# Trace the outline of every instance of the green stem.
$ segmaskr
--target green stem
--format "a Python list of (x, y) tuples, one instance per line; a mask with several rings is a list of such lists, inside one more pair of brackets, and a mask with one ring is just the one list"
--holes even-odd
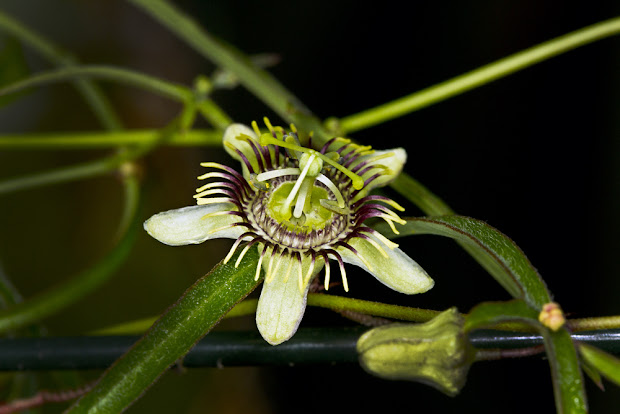
[[(0, 31), (3, 31), (9, 35), (15, 37), (47, 59), (58, 66), (67, 67), (75, 65), (76, 61), (73, 57), (43, 37), (22, 24), (13, 18), (0, 11)], [(104, 127), (109, 130), (120, 130), (122, 127), (120, 120), (106, 98), (103, 94), (98, 86), (87, 80), (79, 79), (74, 81), (74, 85), (83, 96)]]
[(136, 159), (142, 156), (159, 145), (167, 142), (171, 137), (178, 133), (184, 122), (191, 122), (190, 118), (193, 113), (193, 105), (186, 105), (180, 115), (170, 122), (167, 126), (160, 130), (156, 139), (148, 142), (143, 145), (129, 149), (123, 148), (116, 154), (112, 156), (98, 160), (26, 176), (18, 177), (0, 182), (0, 195), (15, 191), (29, 189), (45, 185), (73, 181), (79, 179), (101, 175), (117, 169), (126, 162)]
[(620, 33), (620, 17), (612, 18), (553, 39), (443, 82), (385, 104), (340, 119), (338, 123), (339, 128), (346, 134), (361, 130), (418, 110), (486, 84), (565, 52), (572, 50), (576, 48)]
[(0, 181), (0, 195), (22, 190), (30, 189), (52, 184), (74, 181), (80, 179), (103, 175), (117, 168), (125, 160), (117, 155), (95, 161), (77, 164), (72, 166), (59, 168), (42, 172)]
[(106, 79), (126, 84), (147, 90), (165, 97), (184, 103), (193, 99), (193, 94), (190, 88), (180, 85), (171, 83), (146, 74), (122, 68), (102, 65), (86, 65), (82, 66), (73, 66), (41, 73), (6, 86), (0, 90), (0, 96), (21, 91), (21, 90), (45, 84), (83, 78), (97, 78)]
[[(127, 130), (111, 132), (101, 131), (75, 132), (48, 133), (38, 134), (20, 134), (0, 135), (0, 149), (5, 150), (39, 150), (43, 149), (60, 150), (116, 148), (120, 145), (141, 145), (152, 144), (159, 139), (160, 131), (152, 129), (142, 129), (140, 130)], [(222, 143), (222, 132), (214, 130), (195, 129), (175, 133), (166, 141), (165, 145), (184, 146), (210, 146), (219, 147)]]
[(415, 322), (424, 322), (429, 320), (441, 312), (438, 311), (407, 307), (363, 300), (316, 293), (312, 293), (308, 295), (307, 305), (331, 309), (337, 311), (351, 311), (376, 316)]
[(615, 316), (599, 317), (572, 319), (567, 321), (567, 324), (571, 331), (584, 331), (593, 330), (616, 329), (620, 328), (620, 315)]
[[(218, 106), (212, 101), (213, 100), (208, 99), (197, 104), (197, 109), (203, 116), (207, 120), (215, 127), (222, 131), (228, 126), (232, 123), (232, 119)], [(221, 142), (221, 132), (219, 132), (220, 136), (220, 144)]]

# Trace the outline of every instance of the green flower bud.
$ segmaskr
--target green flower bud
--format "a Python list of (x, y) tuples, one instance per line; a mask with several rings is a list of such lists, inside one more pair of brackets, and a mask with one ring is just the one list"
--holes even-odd
[(362, 367), (370, 373), (386, 379), (392, 379), (416, 381), (430, 385), (451, 396), (455, 396), (464, 385), (469, 367), (474, 359), (474, 352), (463, 330), (464, 320), (455, 308), (451, 308), (424, 324), (390, 324), (373, 329), (363, 334), (356, 345)]

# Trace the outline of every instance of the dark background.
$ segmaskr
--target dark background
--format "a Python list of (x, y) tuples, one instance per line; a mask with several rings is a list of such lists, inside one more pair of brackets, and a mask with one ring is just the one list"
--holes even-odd
[[(405, 170), (448, 203), (457, 213), (482, 219), (511, 237), (526, 253), (565, 310), (572, 318), (620, 314), (619, 215), (620, 199), (619, 42), (616, 37), (588, 45), (458, 97), (353, 135), (358, 141), (381, 147), (404, 146), (410, 155)], [(620, 10), (615, 1), (573, 2), (523, 1), (413, 2), (404, 7), (385, 1), (366, 6), (354, 1), (323, 1), (301, 2), (180, 1), (176, 2), (213, 34), (248, 53), (277, 52), (282, 61), (270, 71), (321, 118), (345, 116), (408, 94), (557, 36), (617, 15)], [(452, 399), (420, 384), (383, 381), (368, 375), (356, 366), (272, 368), (194, 369), (183, 375), (168, 374), (128, 412), (308, 412), (364, 409), (375, 405), (382, 411), (553, 412), (553, 398), (547, 361), (538, 359), (475, 363), (462, 394)], [(0, 203), (0, 264), (26, 298), (90, 265), (109, 249), (120, 214), (121, 194), (115, 178), (111, 176), (2, 196)], [(83, 63), (106, 63), (124, 66), (187, 85), (199, 74), (211, 74), (214, 67), (139, 11), (121, 1), (2, 0), (0, 7), (78, 56)], [(230, 241), (178, 248), (162, 246), (144, 234), (118, 275), (99, 292), (45, 323), (52, 335), (76, 334), (164, 311), (192, 283), (225, 255)], [(363, 272), (350, 271), (350, 296), (435, 309), (457, 306), (463, 312), (482, 301), (508, 299), (508, 295), (453, 242), (428, 235), (401, 240), (401, 246), (437, 280), (434, 290), (417, 297), (406, 297), (384, 288)], [(143, 219), (158, 211), (190, 205), (200, 161), (227, 159), (223, 151), (206, 148), (165, 148), (156, 150), (141, 162), (143, 173)], [(96, 130), (101, 128), (71, 86), (59, 85), (37, 91), (0, 110), (0, 133)], [(179, 110), (178, 106), (146, 92), (120, 85), (103, 83), (128, 129), (165, 126)], [(106, 156), (107, 151), (7, 151), (0, 153), (0, 179)], [(216, 93), (214, 98), (236, 121), (247, 123), (266, 115), (281, 123), (262, 103), (241, 88)], [(587, 381), (592, 412), (615, 412), (620, 394), (612, 384), (604, 394)], [(349, 324), (336, 314), (310, 308), (301, 326)], [(33, 72), (51, 67), (31, 52), (26, 54)], [(255, 329), (251, 318), (223, 324), (222, 328)], [(422, 214), (410, 205), (407, 214)]]

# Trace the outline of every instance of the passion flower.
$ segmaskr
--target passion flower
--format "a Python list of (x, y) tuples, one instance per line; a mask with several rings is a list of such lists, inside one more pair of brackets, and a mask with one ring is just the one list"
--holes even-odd
[(422, 293), (433, 287), (434, 282), (419, 265), (382, 234), (363, 224), (367, 219), (383, 218), (397, 234), (396, 225), (405, 223), (392, 209), (403, 211), (402, 207), (388, 197), (368, 194), (372, 189), (386, 185), (401, 172), (407, 153), (401, 148), (384, 151), (373, 151), (370, 146), (360, 146), (344, 138), (333, 138), (318, 150), (312, 149), (311, 134), (303, 146), (294, 125), (289, 133), (265, 119), (269, 132), (262, 134), (254, 121), (252, 129), (242, 124), (232, 124), (224, 133), (224, 148), (232, 157), (241, 162), (242, 173), (219, 163), (207, 162), (200, 164), (211, 171), (197, 178), (210, 181), (196, 190), (197, 205), (156, 214), (144, 223), (145, 230), (156, 239), (168, 245), (196, 244), (212, 238), (231, 238), (236, 240), (224, 261), (228, 262), (244, 243), (236, 262), (237, 267), (250, 248), (258, 248), (260, 253), (256, 273), (257, 281), (263, 269), (265, 278), (256, 314), (257, 326), (264, 339), (274, 346), (289, 339), (296, 331), (305, 311), (307, 294), (312, 281), (325, 266), (324, 287), (329, 290), (331, 276), (330, 259), (337, 263), (345, 292), (349, 289), (344, 263), (354, 264), (364, 269), (388, 287), (406, 294)]

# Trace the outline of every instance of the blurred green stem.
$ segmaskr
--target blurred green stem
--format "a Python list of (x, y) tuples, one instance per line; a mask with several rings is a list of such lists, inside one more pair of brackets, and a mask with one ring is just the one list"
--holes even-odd
[[(159, 145), (165, 142), (183, 129), (185, 123), (192, 123), (195, 113), (195, 106), (187, 104), (181, 114), (160, 131), (157, 138), (140, 146), (129, 148), (121, 148), (115, 155), (98, 160), (26, 176), (11, 179), (0, 182), (0, 195), (15, 191), (29, 189), (44, 185), (71, 181), (105, 174), (115, 170), (126, 163), (142, 156)], [(133, 174), (126, 177), (128, 179), (136, 179)]]
[[(0, 30), (11, 36), (15, 37), (25, 44), (50, 61), (58, 66), (65, 67), (69, 67), (76, 64), (76, 60), (66, 52), (59, 48), (37, 33), (22, 24), (15, 19), (0, 11)], [(73, 83), (83, 96), (98, 118), (104, 127), (109, 130), (120, 130), (122, 127), (121, 122), (105, 96), (100, 90), (98, 86), (88, 80), (78, 79)]]
[[(58, 150), (115, 148), (121, 145), (151, 144), (158, 140), (160, 131), (153, 129), (142, 129), (138, 130), (127, 130), (110, 132), (101, 131), (70, 132), (35, 134), (20, 134), (0, 135), (0, 149), (7, 150), (20, 150), (24, 149), (31, 150), (43, 150), (47, 149)], [(185, 146), (209, 146), (220, 147), (222, 143), (222, 133), (216, 130), (198, 129), (180, 131), (172, 135), (165, 143), (166, 145)]]
[(183, 103), (190, 102), (193, 98), (193, 94), (192, 90), (184, 86), (165, 81), (155, 77), (142, 73), (123, 68), (101, 65), (84, 65), (67, 67), (38, 74), (6, 86), (0, 90), (0, 96), (17, 92), (25, 89), (50, 83), (86, 78), (99, 78), (127, 84), (139, 88), (144, 89), (167, 98)]
[(153, 17), (159, 23), (184, 41), (202, 55), (233, 75), (252, 93), (286, 121), (293, 122), (301, 129), (307, 131), (314, 131), (317, 142), (323, 142), (328, 138), (328, 134), (321, 123), (300, 100), (282, 85), (279, 81), (257, 66), (248, 58), (231, 47), (220, 42), (200, 26), (190, 17), (170, 3), (164, 0), (128, 0), (132, 3)]
[[(415, 308), (345, 297), (311, 292), (308, 296), (308, 306), (320, 307), (340, 312), (345, 311), (358, 313), (371, 316), (382, 317), (410, 322), (425, 322), (442, 312), (435, 310)], [(610, 316), (608, 317), (600, 317), (568, 320), (567, 323), (572, 332), (611, 329), (620, 329), (620, 316)], [(150, 317), (119, 324), (94, 331), (91, 335), (123, 335), (143, 333), (156, 321), (158, 317)], [(226, 314), (224, 318), (240, 317), (255, 314), (257, 306), (258, 299), (246, 299)], [(495, 325), (494, 329), (522, 332), (531, 332), (535, 331), (531, 326), (512, 322)]]
[(620, 33), (620, 16), (575, 31), (540, 44), (438, 84), (432, 86), (388, 103), (342, 118), (338, 122), (338, 126), (344, 135), (367, 128), (418, 110), (481, 86), (548, 59), (576, 48)]

